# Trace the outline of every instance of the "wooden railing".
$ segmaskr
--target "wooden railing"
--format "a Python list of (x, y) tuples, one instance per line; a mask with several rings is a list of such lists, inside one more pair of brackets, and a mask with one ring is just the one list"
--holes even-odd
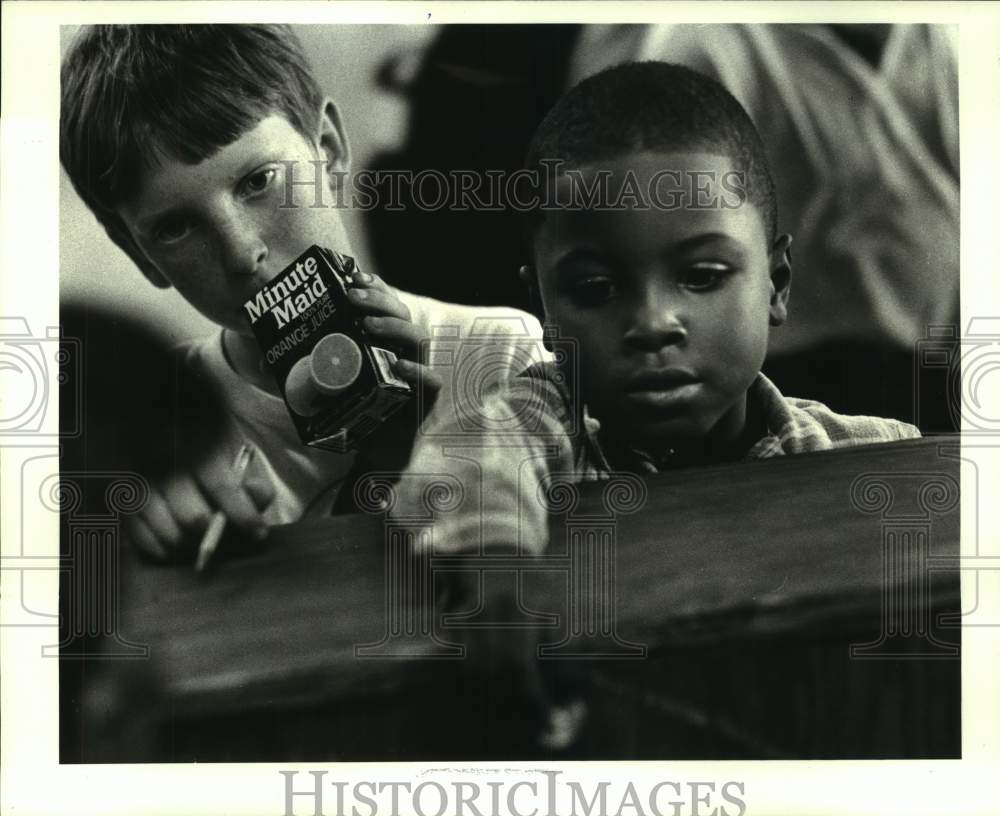
[(588, 758), (950, 757), (960, 754), (960, 632), (938, 618), (960, 610), (958, 573), (941, 568), (959, 549), (958, 440), (928, 439), (727, 466), (683, 470), (648, 478), (628, 477), (555, 491), (549, 553), (531, 562), (510, 556), (470, 564), (490, 583), (521, 592), (520, 623), (536, 626), (546, 672), (568, 669), (589, 711), (578, 736), (560, 753), (540, 748), (531, 725), (496, 700), (502, 677), (479, 685), (452, 654), (465, 624), (433, 614), (431, 577), (470, 567), (438, 555), (400, 560), (425, 522), (377, 512), (277, 528), (260, 551), (221, 560), (207, 576), (186, 567), (151, 567), (121, 550), (120, 613), (112, 640), (148, 650), (148, 658), (106, 660), (83, 673), (81, 738), (64, 760), (115, 761), (387, 759)]

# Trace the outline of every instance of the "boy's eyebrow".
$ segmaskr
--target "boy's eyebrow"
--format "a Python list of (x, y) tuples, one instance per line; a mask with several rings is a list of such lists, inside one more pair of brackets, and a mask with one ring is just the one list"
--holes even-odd
[(571, 250), (559, 258), (555, 265), (557, 268), (580, 260), (592, 260), (603, 261), (606, 256), (598, 250), (587, 247), (576, 247)]
[(552, 272), (561, 279), (572, 275), (574, 265), (578, 263), (589, 263), (606, 266), (611, 265), (612, 259), (606, 254), (597, 249), (586, 247), (578, 247), (572, 249), (557, 259), (552, 268)]
[(726, 233), (716, 232), (710, 232), (693, 236), (679, 241), (670, 248), (670, 252), (674, 254), (680, 254), (700, 247), (707, 244), (719, 242), (726, 243), (736, 247), (740, 247), (740, 242), (730, 235)]
[[(241, 181), (262, 165), (283, 160), (277, 157), (278, 149), (267, 142), (258, 146), (229, 173), (230, 183), (235, 184)], [(189, 210), (185, 204), (180, 204), (167, 207), (148, 214), (141, 214), (135, 218), (136, 227), (140, 232), (147, 233), (156, 224), (164, 218), (183, 215)]]
[[(734, 250), (742, 251), (742, 245), (737, 239), (727, 233), (719, 232), (708, 232), (686, 238), (668, 247), (667, 252), (671, 255), (680, 255), (713, 243), (724, 243)], [(575, 262), (582, 261), (591, 261), (606, 262), (607, 256), (598, 249), (587, 247), (576, 247), (559, 258), (553, 267), (558, 270)]]
[(166, 218), (184, 214), (187, 209), (183, 206), (174, 206), (146, 215), (142, 215), (136, 219), (135, 224), (140, 233), (144, 234), (148, 234), (156, 224)]

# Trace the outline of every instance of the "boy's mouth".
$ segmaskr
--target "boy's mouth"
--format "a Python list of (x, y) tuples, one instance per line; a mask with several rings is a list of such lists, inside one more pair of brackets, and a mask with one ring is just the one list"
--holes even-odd
[(626, 383), (626, 392), (635, 392), (667, 390), (698, 382), (699, 378), (693, 373), (686, 369), (680, 368), (662, 368), (660, 369), (647, 369), (639, 372), (628, 379)]
[(694, 396), (701, 381), (692, 373), (684, 369), (669, 368), (643, 371), (627, 380), (625, 391), (627, 400), (637, 406), (658, 409), (669, 408), (688, 401)]

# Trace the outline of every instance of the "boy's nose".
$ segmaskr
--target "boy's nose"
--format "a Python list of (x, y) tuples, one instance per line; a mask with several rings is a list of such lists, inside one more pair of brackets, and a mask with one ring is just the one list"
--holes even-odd
[(232, 219), (220, 230), (222, 262), (227, 273), (240, 276), (249, 276), (258, 275), (263, 269), (268, 258), (269, 252), (267, 244), (253, 224), (239, 219)]
[(625, 335), (625, 341), (628, 346), (643, 351), (656, 351), (665, 346), (682, 342), (688, 337), (685, 322), (679, 313), (677, 305), (666, 298), (653, 295), (645, 298), (637, 304), (633, 313), (630, 326)]

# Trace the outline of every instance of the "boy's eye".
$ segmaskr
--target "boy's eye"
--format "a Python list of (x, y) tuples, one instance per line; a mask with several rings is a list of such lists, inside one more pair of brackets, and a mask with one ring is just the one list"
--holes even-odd
[(619, 288), (613, 279), (605, 276), (592, 276), (579, 279), (573, 282), (570, 288), (571, 297), (580, 305), (587, 306), (596, 306), (608, 302), (619, 294)]
[(191, 228), (191, 222), (187, 217), (181, 216), (171, 216), (158, 223), (155, 230), (155, 236), (156, 240), (162, 243), (173, 243), (185, 238)]
[(275, 177), (277, 171), (273, 168), (265, 168), (257, 171), (248, 176), (245, 180), (243, 186), (244, 192), (249, 195), (256, 195), (266, 190), (271, 184)]
[(699, 291), (705, 291), (713, 289), (722, 283), (731, 270), (727, 264), (717, 263), (701, 263), (687, 268), (682, 275), (682, 285), (690, 290)]

